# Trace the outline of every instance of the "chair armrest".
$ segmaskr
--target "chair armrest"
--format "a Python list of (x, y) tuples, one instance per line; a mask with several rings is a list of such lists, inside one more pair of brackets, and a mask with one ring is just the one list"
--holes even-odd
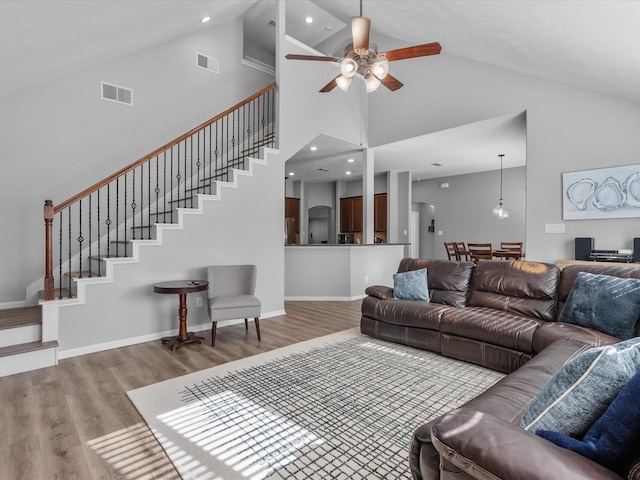
[(538, 480), (560, 479), (567, 480), (610, 480), (620, 480), (620, 477), (610, 470), (572, 451), (560, 447), (517, 426), (476, 410), (462, 407), (447, 414), (434, 423), (431, 433), (432, 443), (443, 458), (477, 479), (517, 479)]
[(365, 292), (367, 295), (375, 297), (383, 300), (392, 299), (394, 298), (393, 293), (393, 288), (385, 286), (381, 286), (371, 286), (366, 288)]

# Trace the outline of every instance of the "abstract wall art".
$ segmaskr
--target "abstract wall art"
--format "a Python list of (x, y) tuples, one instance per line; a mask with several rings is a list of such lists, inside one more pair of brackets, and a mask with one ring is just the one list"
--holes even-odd
[(563, 220), (640, 217), (640, 164), (563, 173), (562, 178), (563, 200)]

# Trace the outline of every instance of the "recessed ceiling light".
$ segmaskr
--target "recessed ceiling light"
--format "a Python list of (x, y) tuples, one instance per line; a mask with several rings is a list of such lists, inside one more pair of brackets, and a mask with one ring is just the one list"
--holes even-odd
[(296, 174), (293, 172), (289, 172), (288, 174), (289, 176), (293, 176)]
[(307, 16), (305, 19), (305, 22), (308, 24), (310, 24), (314, 22), (314, 20), (311, 16)]
[(354, 159), (353, 158), (349, 158), (347, 161), (349, 162), (347, 163), (353, 163), (354, 161)]
[(310, 150), (313, 151), (317, 151), (318, 149), (318, 147), (316, 146), (310, 146)]
[(211, 16), (208, 15), (206, 16), (201, 19), (201, 23), (206, 23), (210, 21), (211, 20)]
[(347, 175), (351, 175), (351, 171), (347, 171), (346, 174)]

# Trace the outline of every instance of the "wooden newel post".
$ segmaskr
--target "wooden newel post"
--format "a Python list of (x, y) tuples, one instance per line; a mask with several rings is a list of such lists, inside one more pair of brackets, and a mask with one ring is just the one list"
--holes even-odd
[(52, 237), (54, 213), (53, 201), (46, 199), (44, 207), (45, 235), (45, 267), (44, 290), (44, 300), (54, 300), (54, 288), (53, 265), (53, 250)]

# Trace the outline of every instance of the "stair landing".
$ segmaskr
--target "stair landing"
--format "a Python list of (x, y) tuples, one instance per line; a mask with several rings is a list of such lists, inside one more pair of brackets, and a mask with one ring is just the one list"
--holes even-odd
[(42, 314), (40, 306), (0, 310), (0, 377), (55, 365), (57, 364), (58, 341), (42, 342)]

